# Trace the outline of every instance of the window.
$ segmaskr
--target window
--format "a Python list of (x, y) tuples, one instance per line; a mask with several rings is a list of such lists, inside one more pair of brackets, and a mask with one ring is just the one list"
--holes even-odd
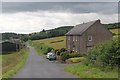
[(78, 52), (77, 48), (76, 47), (76, 52)]
[(74, 53), (74, 49), (73, 47), (73, 51)]
[(73, 40), (73, 47), (75, 47), (75, 42)]
[(77, 41), (78, 37), (76, 36), (76, 43), (78, 40)]
[(73, 41), (75, 41), (75, 36), (73, 36)]
[(70, 49), (70, 45), (68, 45), (68, 49)]
[(92, 41), (92, 35), (88, 35), (88, 41)]
[(70, 40), (70, 36), (68, 36), (68, 40)]

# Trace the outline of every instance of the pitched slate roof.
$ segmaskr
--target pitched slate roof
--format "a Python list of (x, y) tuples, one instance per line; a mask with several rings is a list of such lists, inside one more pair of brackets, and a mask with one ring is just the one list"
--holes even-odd
[(11, 43), (17, 44), (21, 44), (21, 41), (18, 39), (11, 39), (13, 40), (9, 40), (1, 41), (0, 43), (8, 42)]
[(94, 20), (96, 21), (92, 21), (85, 23), (77, 25), (69, 31), (66, 35), (82, 35), (83, 31), (84, 32), (95, 23), (98, 21), (100, 22), (100, 20)]
[(20, 39), (12, 39), (11, 42), (18, 44), (22, 43), (21, 42)]

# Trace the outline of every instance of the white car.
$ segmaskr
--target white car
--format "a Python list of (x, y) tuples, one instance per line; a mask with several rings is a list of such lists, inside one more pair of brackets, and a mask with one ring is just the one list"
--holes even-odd
[(56, 55), (53, 53), (49, 52), (48, 54), (47, 52), (46, 58), (50, 60), (56, 60)]

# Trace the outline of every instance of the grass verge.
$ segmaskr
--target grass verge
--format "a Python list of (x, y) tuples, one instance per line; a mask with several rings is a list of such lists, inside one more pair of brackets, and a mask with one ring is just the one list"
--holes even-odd
[(47, 54), (49, 52), (53, 50), (55, 49), (53, 48), (48, 46), (43, 43), (37, 43), (39, 44), (35, 43), (33, 42), (35, 41), (29, 41), (29, 44), (34, 47), (38, 54), (38, 55), (43, 56)]
[(44, 54), (41, 49), (40, 50), (37, 46), (33, 46), (37, 52), (38, 55), (43, 56), (44, 56)]
[(77, 65), (73, 65), (65, 67), (65, 71), (71, 72), (72, 74), (78, 76), (80, 78), (118, 78), (118, 71), (116, 70), (111, 70), (107, 71), (109, 70), (105, 71), (102, 71), (98, 68), (93, 67), (84, 65), (85, 64), (75, 64)]
[(2, 72), (2, 77), (3, 79), (1, 80), (7, 80), (17, 73), (25, 64), (28, 56), (29, 50), (30, 49), (27, 48), (23, 49), (18, 52), (13, 53), (5, 55), (2, 56), (2, 67), (3, 65)]
[(83, 57), (76, 57), (74, 58), (69, 58), (68, 60), (72, 62), (72, 63), (76, 63), (84, 61), (86, 59)]
[(31, 41), (30, 39), (29, 44), (34, 47), (38, 55), (43, 56), (44, 56), (44, 55), (40, 48), (38, 47), (42, 44), (36, 44), (36, 42), (35, 41)]

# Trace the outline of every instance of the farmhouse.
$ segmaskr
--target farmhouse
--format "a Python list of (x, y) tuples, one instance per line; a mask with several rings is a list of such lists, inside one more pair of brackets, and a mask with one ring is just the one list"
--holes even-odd
[(66, 35), (66, 48), (67, 48), (69, 52), (74, 52), (83, 53), (81, 54), (85, 53), (91, 48), (95, 45), (106, 40), (108, 40), (112, 39), (112, 33), (108, 30), (105, 28), (103, 24), (101, 24), (100, 20), (94, 20), (96, 21), (92, 21), (85, 23), (77, 25), (69, 31)]

